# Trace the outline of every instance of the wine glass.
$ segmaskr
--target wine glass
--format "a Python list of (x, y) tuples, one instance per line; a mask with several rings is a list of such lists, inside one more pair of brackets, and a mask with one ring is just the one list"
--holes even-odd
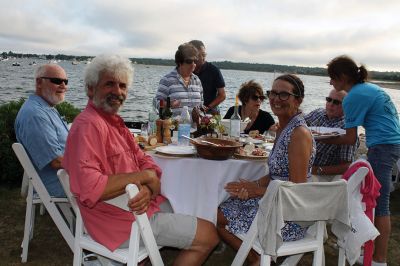
[(147, 123), (142, 123), (141, 126), (141, 136), (142, 136), (147, 139), (148, 138), (148, 134), (149, 130), (148, 128), (149, 124)]
[(269, 130), (265, 132), (265, 138), (267, 141), (268, 142), (274, 142), (274, 141), (276, 137), (276, 131), (270, 130)]
[(156, 97), (153, 97), (152, 102), (152, 106), (153, 110), (158, 117), (159, 114), (159, 106), (158, 101)]

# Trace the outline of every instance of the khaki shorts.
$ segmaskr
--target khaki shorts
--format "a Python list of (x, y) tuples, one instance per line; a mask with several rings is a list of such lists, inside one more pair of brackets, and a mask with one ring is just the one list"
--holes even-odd
[[(164, 201), (160, 206), (160, 212), (155, 213), (149, 220), (157, 245), (164, 246), (173, 247), (181, 249), (187, 249), (191, 246), (196, 234), (197, 226), (197, 218), (193, 216), (186, 215), (173, 213), (172, 207), (168, 201)], [(129, 239), (121, 245), (120, 248), (129, 248)], [(140, 244), (143, 245), (142, 238)]]

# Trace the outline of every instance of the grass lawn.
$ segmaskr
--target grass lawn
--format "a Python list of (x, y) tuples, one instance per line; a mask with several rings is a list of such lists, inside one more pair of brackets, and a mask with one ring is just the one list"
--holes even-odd
[[(8, 190), (0, 187), (0, 212), (2, 217), (0, 221), (0, 265), (26, 265), (72, 265), (73, 254), (59, 232), (48, 214), (42, 216), (37, 213), (35, 223), (34, 236), (29, 246), (28, 261), (26, 264), (22, 264), (20, 256), (22, 251), (20, 246), (22, 241), (25, 215), (25, 200), (20, 197), (19, 189)], [(390, 241), (389, 256), (388, 265), (395, 266), (400, 264), (400, 189), (391, 194), (392, 228), (392, 233)], [(228, 247), (221, 253), (217, 252), (213, 252), (205, 264), (210, 266), (230, 265), (234, 258), (235, 252)], [(334, 247), (335, 240), (331, 236), (325, 246), (326, 266), (337, 265), (337, 251)], [(174, 249), (164, 248), (161, 252), (166, 265), (171, 265), (174, 258), (177, 255), (178, 251)], [(302, 260), (299, 265), (312, 265), (312, 256), (308, 253)]]

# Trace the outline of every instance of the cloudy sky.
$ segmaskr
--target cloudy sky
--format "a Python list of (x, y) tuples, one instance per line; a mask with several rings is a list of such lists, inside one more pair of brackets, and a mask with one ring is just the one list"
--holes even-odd
[(94, 56), (101, 53), (118, 53), (128, 57), (173, 58), (178, 45), (192, 39), (199, 39), (205, 42), (209, 61), (227, 60), (237, 62), (248, 62), (325, 67), (327, 62), (336, 55), (349, 54), (358, 62), (364, 63), (369, 70), (390, 71), (400, 71), (400, 0), (327, 0), (205, 0), (201, 1), (185, 0), (9, 0), (0, 0), (1, 9), (0, 24), (0, 51), (11, 51), (24, 53), (86, 55)]

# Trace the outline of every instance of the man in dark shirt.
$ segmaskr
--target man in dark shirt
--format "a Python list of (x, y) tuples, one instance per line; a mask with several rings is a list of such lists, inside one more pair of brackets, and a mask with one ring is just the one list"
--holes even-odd
[(189, 42), (199, 50), (198, 59), (196, 62), (196, 67), (194, 73), (200, 78), (203, 88), (204, 106), (204, 110), (208, 113), (219, 113), (218, 105), (224, 101), (226, 97), (225, 90), (225, 83), (222, 75), (220, 71), (217, 67), (210, 63), (205, 60), (206, 55), (205, 46), (203, 42), (199, 40), (193, 40)]

